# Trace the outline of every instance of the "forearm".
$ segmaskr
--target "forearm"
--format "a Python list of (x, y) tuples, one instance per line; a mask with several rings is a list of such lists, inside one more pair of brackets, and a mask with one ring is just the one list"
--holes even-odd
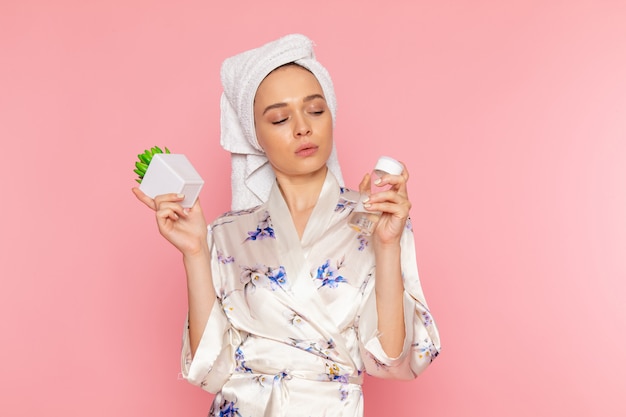
[(401, 266), (401, 251), (399, 242), (394, 244), (378, 245), (376, 249), (376, 282), (375, 286), (378, 321), (379, 340), (386, 354), (392, 357), (398, 357), (402, 352), (405, 336), (405, 328), (403, 298), (404, 291)]
[(187, 276), (189, 336), (192, 355), (195, 355), (214, 304), (216, 300), (216, 295), (212, 279), (210, 253), (208, 247), (204, 247), (199, 253), (192, 255), (183, 255), (183, 261)]

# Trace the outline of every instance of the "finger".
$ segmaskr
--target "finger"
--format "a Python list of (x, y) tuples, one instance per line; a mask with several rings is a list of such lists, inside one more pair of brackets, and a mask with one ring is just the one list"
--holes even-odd
[(389, 190), (393, 193), (403, 195), (401, 196), (407, 197), (407, 189), (406, 184), (405, 177), (401, 175), (396, 175), (386, 174), (381, 178), (379, 183), (374, 185), (381, 188), (381, 191), (376, 192), (375, 191), (373, 195), (380, 197), (376, 200), (380, 201), (385, 198), (381, 196), (389, 196)]
[(201, 212), (202, 210), (200, 206), (200, 199), (198, 198), (197, 197), (194, 203), (191, 208), (186, 209), (186, 212)]
[(162, 226), (163, 226), (169, 221), (177, 221), (180, 219), (180, 215), (174, 210), (170, 208), (166, 208), (158, 211), (156, 215), (158, 224)]
[(189, 210), (182, 207), (180, 203), (168, 201), (164, 201), (158, 205), (159, 209), (158, 208), (157, 214), (165, 211), (174, 213), (177, 215), (176, 220), (179, 217), (188, 217)]
[(371, 187), (371, 176), (368, 172), (367, 174), (365, 174), (362, 180), (359, 185), (359, 192), (365, 194), (369, 194)]
[(155, 205), (158, 211), (162, 204), (173, 202), (179, 203), (183, 201), (184, 199), (184, 195), (182, 194), (170, 193), (166, 194), (158, 195), (154, 198)]
[(389, 175), (392, 177), (402, 177), (404, 181), (404, 182), (408, 182), (409, 178), (409, 174), (408, 170), (406, 166), (403, 162), (399, 161), (402, 166), (402, 170), (398, 175), (386, 174)]
[(365, 208), (370, 211), (375, 211), (393, 215), (393, 216), (404, 219), (408, 217), (410, 212), (411, 204), (408, 200), (404, 200), (399, 203), (387, 201), (376, 203), (369, 203), (365, 204)]
[(405, 164), (401, 161), (399, 162), (403, 165), (403, 170), (401, 174), (404, 178), (406, 183), (409, 179), (409, 173), (407, 168)]
[(406, 195), (392, 189), (384, 191), (374, 194), (372, 194), (365, 205), (365, 208), (372, 211), (395, 212), (396, 208), (400, 208), (401, 211), (403, 207), (408, 211), (411, 207), (411, 203)]
[(410, 176), (408, 170), (406, 166), (402, 161), (401, 163), (403, 167), (403, 170), (401, 174), (404, 180), (402, 184), (399, 187), (399, 192), (403, 193), (406, 197), (407, 193), (407, 185)]
[(132, 192), (134, 193), (138, 200), (139, 200), (151, 209), (156, 211), (156, 205), (153, 199), (148, 196), (144, 193), (137, 187), (133, 187)]
[(405, 177), (401, 174), (397, 175), (389, 174), (385, 174), (376, 182), (375, 183), (376, 186), (382, 187), (386, 185), (398, 185), (406, 182), (406, 181)]
[(378, 211), (386, 211), (380, 209), (382, 204), (401, 205), (410, 204), (410, 203), (407, 197), (393, 190), (388, 190), (382, 192), (371, 195), (367, 202), (373, 206), (373, 208), (365, 207), (369, 210)]

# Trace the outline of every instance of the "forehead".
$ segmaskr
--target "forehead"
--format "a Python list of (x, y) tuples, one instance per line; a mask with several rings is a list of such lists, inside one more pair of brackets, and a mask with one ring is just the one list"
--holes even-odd
[(317, 79), (311, 72), (304, 68), (297, 65), (287, 65), (276, 69), (266, 76), (259, 86), (256, 93), (255, 100), (260, 102), (273, 101), (283, 101), (280, 99), (292, 99), (300, 97), (305, 97), (314, 94), (324, 94), (321, 86)]

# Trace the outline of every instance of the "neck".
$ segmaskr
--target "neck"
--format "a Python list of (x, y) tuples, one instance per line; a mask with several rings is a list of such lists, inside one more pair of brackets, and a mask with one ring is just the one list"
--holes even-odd
[(325, 166), (323, 169), (305, 176), (297, 176), (299, 177), (277, 175), (277, 181), (282, 194), (292, 216), (302, 213), (310, 213), (317, 203), (323, 185), (327, 174), (327, 169)]

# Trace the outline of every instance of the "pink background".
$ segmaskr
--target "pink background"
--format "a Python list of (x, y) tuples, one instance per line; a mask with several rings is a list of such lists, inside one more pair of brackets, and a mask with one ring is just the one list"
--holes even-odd
[(179, 379), (180, 334), (186, 307), (184, 277), (179, 255), (158, 235), (152, 215), (132, 196), (134, 155), (148, 146), (166, 145), (190, 158), (207, 182), (201, 197), (209, 219), (229, 208), (229, 157), (219, 146), (219, 65), (225, 57), (291, 32), (305, 33), (317, 43), (317, 55), (333, 74), (340, 105), (335, 138), (348, 185), (354, 186), (381, 153), (399, 157), (411, 168), (410, 193), (423, 286), (442, 333), (443, 355), (415, 382), (366, 380), (366, 416), (626, 416), (625, 378), (626, 306), (626, 5), (623, 1), (411, 1), (219, 2), (124, 0), (81, 1), (3, 0), (0, 4), (0, 117), (2, 202), (0, 318), (2, 322), (1, 416), (205, 416), (212, 396)]

